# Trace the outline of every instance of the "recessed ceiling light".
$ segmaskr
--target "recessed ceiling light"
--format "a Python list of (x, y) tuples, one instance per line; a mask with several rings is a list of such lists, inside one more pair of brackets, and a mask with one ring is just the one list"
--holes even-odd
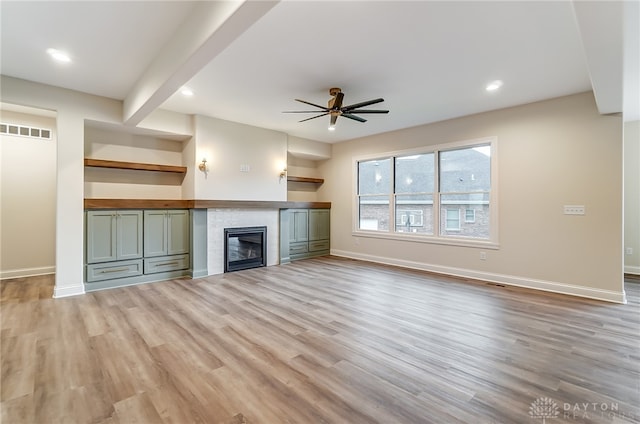
[(69, 55), (59, 50), (51, 48), (50, 48), (46, 50), (48, 54), (57, 61), (66, 63), (71, 62)]
[(185, 96), (193, 96), (194, 94), (194, 93), (191, 89), (187, 87), (183, 87), (181, 90), (181, 94), (183, 94)]
[(504, 83), (500, 80), (497, 80), (493, 81), (486, 86), (486, 90), (489, 91), (494, 91), (500, 88), (503, 84)]

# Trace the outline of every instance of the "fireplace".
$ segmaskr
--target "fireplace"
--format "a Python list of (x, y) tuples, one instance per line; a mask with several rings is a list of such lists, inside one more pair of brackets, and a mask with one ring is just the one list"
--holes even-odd
[(267, 226), (260, 227), (226, 228), (224, 230), (225, 237), (224, 260), (224, 272), (229, 272), (253, 268), (266, 266), (267, 254), (267, 246), (266, 242)]

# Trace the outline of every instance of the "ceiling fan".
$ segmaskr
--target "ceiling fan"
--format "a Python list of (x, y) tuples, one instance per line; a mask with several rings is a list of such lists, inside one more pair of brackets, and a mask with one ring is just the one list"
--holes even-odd
[(318, 115), (298, 121), (302, 122), (328, 115), (330, 115), (330, 121), (329, 130), (334, 129), (338, 117), (340, 116), (360, 122), (366, 122), (366, 119), (360, 117), (354, 114), (366, 114), (370, 113), (379, 114), (385, 114), (390, 111), (386, 110), (360, 109), (364, 107), (385, 101), (379, 98), (350, 105), (342, 106), (343, 102), (344, 96), (340, 88), (330, 88), (329, 93), (332, 97), (328, 102), (328, 106), (326, 107), (303, 100), (299, 99), (295, 99), (296, 101), (319, 108), (321, 110), (305, 111), (286, 111), (282, 113), (321, 113)]

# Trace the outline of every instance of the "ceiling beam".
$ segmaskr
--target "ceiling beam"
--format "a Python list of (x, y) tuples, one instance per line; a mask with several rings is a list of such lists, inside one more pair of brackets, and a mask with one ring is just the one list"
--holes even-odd
[(279, 1), (240, 1), (198, 2), (192, 13), (154, 60), (146, 71), (136, 83), (124, 101), (123, 110), (123, 122), (127, 125), (135, 126), (156, 109), (245, 31), (276, 5)]
[(611, 1), (580, 1), (574, 0), (572, 3), (585, 54), (592, 87), (598, 109), (601, 114), (622, 113), (623, 105), (623, 6), (625, 2)]

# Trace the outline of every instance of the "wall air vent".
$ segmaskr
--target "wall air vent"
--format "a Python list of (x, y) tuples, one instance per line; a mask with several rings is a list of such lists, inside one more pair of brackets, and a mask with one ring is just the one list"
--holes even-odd
[(4, 123), (0, 123), (0, 134), (4, 134), (13, 136), (17, 136), (33, 138), (39, 139), (50, 140), (52, 131), (48, 129), (39, 128), (24, 126), (16, 124)]

